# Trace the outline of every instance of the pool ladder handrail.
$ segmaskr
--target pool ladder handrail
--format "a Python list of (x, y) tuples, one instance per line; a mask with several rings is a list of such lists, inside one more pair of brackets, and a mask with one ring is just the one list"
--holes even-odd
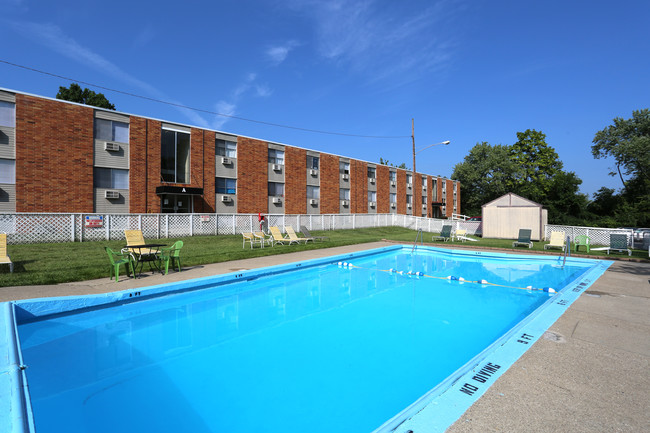
[(571, 242), (570, 236), (567, 236), (566, 239), (565, 247), (564, 256), (562, 267), (564, 267), (566, 260), (567, 256), (569, 256), (570, 258)]
[(416, 238), (413, 245), (411, 253), (413, 253), (417, 246), (417, 243), (418, 237), (420, 238), (420, 242), (422, 246), (423, 244), (423, 233), (422, 229), (418, 229), (416, 236)]

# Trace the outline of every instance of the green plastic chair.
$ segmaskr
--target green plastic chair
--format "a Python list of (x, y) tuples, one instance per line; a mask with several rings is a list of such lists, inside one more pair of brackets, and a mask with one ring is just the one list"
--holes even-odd
[(443, 225), (442, 229), (439, 236), (432, 236), (432, 240), (441, 240), (445, 241), (445, 242), (450, 240), (452, 235), (451, 233), (452, 231), (452, 226), (450, 225)]
[(133, 266), (133, 259), (131, 255), (127, 253), (117, 253), (108, 247), (104, 247), (107, 253), (111, 264), (111, 272), (110, 279), (112, 279), (114, 273), (115, 275), (115, 281), (117, 282), (119, 278), (119, 269), (120, 265), (124, 264), (127, 272), (127, 276), (129, 276), (129, 268), (135, 278), (134, 264)]
[(581, 246), (587, 247), (586, 248), (587, 253), (591, 252), (590, 251), (590, 237), (589, 237), (585, 235), (579, 235), (577, 236), (576, 236), (574, 241), (575, 247), (575, 251), (578, 252), (578, 247)]
[(181, 272), (180, 250), (183, 246), (183, 241), (177, 241), (170, 247), (160, 249), (160, 254), (161, 270), (162, 272), (162, 266), (164, 263), (164, 274), (167, 275), (170, 262), (172, 263), (172, 268), (174, 268), (174, 264), (176, 263), (178, 267), (178, 271)]

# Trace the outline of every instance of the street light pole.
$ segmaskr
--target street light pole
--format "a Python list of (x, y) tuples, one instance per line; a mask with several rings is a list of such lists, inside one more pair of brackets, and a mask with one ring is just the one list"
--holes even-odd
[(413, 172), (415, 175), (416, 171), (416, 152), (415, 147), (414, 128), (414, 118), (412, 118), (412, 138), (413, 158)]

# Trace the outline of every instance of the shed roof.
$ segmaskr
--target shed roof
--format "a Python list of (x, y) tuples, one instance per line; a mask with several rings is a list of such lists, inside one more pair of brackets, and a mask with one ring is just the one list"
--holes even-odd
[(517, 195), (513, 193), (508, 193), (490, 202), (483, 205), (482, 207), (537, 207), (541, 208), (542, 205)]

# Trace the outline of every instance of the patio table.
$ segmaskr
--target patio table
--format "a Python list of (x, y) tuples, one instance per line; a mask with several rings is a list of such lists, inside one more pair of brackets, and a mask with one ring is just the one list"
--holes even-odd
[[(134, 270), (135, 276), (142, 275), (142, 271), (145, 263), (149, 263), (149, 267), (153, 274), (156, 270), (161, 271), (160, 267), (158, 263), (159, 259), (159, 249), (168, 245), (165, 244), (160, 244), (150, 243), (152, 244), (132, 245), (128, 245), (123, 247), (122, 251), (128, 250), (132, 253), (135, 260), (135, 268)], [(151, 252), (142, 253), (142, 249), (147, 249)], [(140, 266), (140, 270), (138, 273), (138, 264)]]

